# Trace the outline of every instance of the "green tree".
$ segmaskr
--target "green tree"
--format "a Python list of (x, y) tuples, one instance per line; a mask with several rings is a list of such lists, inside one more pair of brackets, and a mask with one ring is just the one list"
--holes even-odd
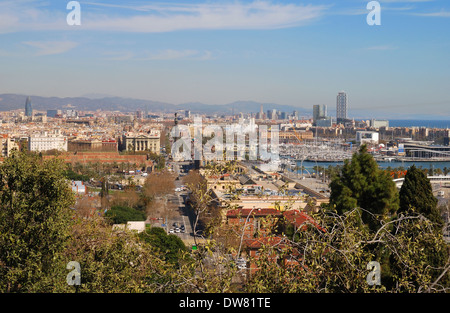
[[(421, 214), (413, 213), (406, 215), (400, 214), (382, 225), (376, 232), (372, 232), (362, 221), (362, 210), (357, 208), (340, 215), (330, 210), (323, 210), (313, 215), (316, 224), (307, 227), (296, 233), (297, 237), (294, 242), (287, 237), (272, 241), (276, 244), (263, 245), (256, 256), (250, 259), (257, 269), (244, 286), (244, 291), (253, 293), (258, 292), (275, 292), (279, 293), (290, 292), (338, 293), (345, 292), (448, 292), (450, 288), (449, 280), (450, 260), (437, 265), (431, 261), (435, 255), (445, 253), (447, 245), (431, 226), (431, 222)], [(370, 270), (366, 267), (370, 261), (380, 262), (380, 285), (369, 285), (367, 280)]]
[(65, 246), (70, 235), (71, 212), (70, 208), (74, 203), (74, 197), (69, 184), (63, 174), (65, 167), (60, 160), (55, 159), (45, 160), (40, 159), (38, 155), (21, 152), (13, 152), (0, 167), (0, 290), (4, 292), (28, 292), (37, 290), (42, 291), (47, 290), (50, 278), (53, 274), (55, 266), (65, 268), (60, 264), (61, 258), (61, 253)]
[(443, 173), (446, 177), (450, 171), (450, 169), (446, 167), (444, 167), (443, 169)]
[(146, 217), (144, 212), (135, 209), (130, 207), (117, 205), (115, 205), (105, 213), (105, 217), (110, 220), (113, 224), (124, 224), (128, 222), (129, 221), (145, 221)]
[[(432, 187), (430, 181), (424, 173), (413, 165), (407, 172), (400, 191), (400, 205), (399, 212), (406, 214), (411, 214), (411, 212), (420, 214), (430, 221), (430, 224), (434, 231), (434, 236), (441, 239), (433, 244), (428, 243), (423, 245), (420, 250), (415, 252), (421, 256), (425, 265), (433, 269), (432, 278), (435, 279), (440, 275), (440, 271), (435, 269), (440, 269), (446, 264), (448, 257), (448, 252), (442, 239), (442, 230), (444, 223), (437, 205), (439, 201), (434, 197)], [(417, 233), (417, 230), (409, 235), (411, 237), (416, 236), (420, 238), (424, 236), (422, 232)], [(450, 280), (448, 276), (441, 280), (447, 284)]]
[(395, 184), (387, 173), (379, 168), (377, 163), (371, 155), (367, 152), (367, 148), (364, 144), (358, 152), (353, 155), (351, 161), (346, 160), (339, 174), (335, 176), (330, 184), (331, 191), (330, 198), (330, 205), (336, 209), (340, 215), (355, 208), (362, 208), (362, 219), (364, 223), (369, 225), (372, 230), (376, 230), (380, 225), (380, 221), (386, 219), (398, 209), (399, 202), (397, 190)]
[(400, 204), (399, 211), (401, 212), (405, 212), (413, 208), (436, 224), (440, 229), (443, 225), (443, 221), (441, 216), (437, 207), (438, 200), (434, 197), (432, 187), (430, 181), (423, 172), (412, 165), (407, 172), (406, 176), (399, 193)]
[(157, 227), (151, 227), (144, 232), (140, 233), (140, 238), (151, 245), (155, 249), (153, 250), (161, 253), (162, 259), (172, 264), (178, 265), (179, 259), (181, 257), (181, 253), (187, 251), (186, 247), (182, 240), (178, 236), (171, 234), (167, 234), (163, 228)]
[(162, 292), (179, 291), (172, 285), (177, 284), (177, 280), (187, 276), (178, 274), (172, 267), (156, 256), (151, 247), (146, 243), (138, 239), (137, 235), (134, 231), (114, 230), (98, 216), (88, 219), (77, 216), (72, 229), (70, 243), (65, 251), (66, 261), (76, 261), (80, 264), (81, 274), (81, 285), (75, 288), (66, 284), (67, 270), (61, 280), (55, 281), (55, 292), (71, 292), (75, 291), (91, 293), (112, 292)]

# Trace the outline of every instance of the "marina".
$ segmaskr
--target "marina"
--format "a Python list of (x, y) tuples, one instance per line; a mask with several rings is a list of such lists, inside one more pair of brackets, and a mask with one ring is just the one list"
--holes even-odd
[[(350, 144), (333, 142), (335, 143), (321, 144), (284, 145), (280, 154), (280, 166), (293, 172), (300, 171), (303, 167), (303, 171), (314, 172), (318, 168), (325, 168), (343, 165), (345, 160), (351, 160), (353, 153), (357, 152), (358, 148)], [(417, 168), (429, 169), (439, 169), (444, 172), (450, 169), (450, 158), (412, 158), (396, 156), (390, 156), (384, 155), (376, 151), (372, 153), (380, 168), (384, 169), (389, 168), (394, 169), (398, 168), (407, 169), (414, 164)]]

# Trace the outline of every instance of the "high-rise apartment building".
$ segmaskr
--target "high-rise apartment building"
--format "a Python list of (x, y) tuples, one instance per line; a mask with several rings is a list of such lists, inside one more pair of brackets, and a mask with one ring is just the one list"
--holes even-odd
[(347, 118), (348, 98), (346, 93), (344, 92), (339, 92), (337, 96), (336, 109), (336, 117), (338, 122), (346, 120)]

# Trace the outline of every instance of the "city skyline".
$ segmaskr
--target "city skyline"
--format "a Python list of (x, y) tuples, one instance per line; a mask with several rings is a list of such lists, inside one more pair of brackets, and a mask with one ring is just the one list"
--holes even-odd
[(72, 97), (95, 94), (137, 98), (172, 103), (200, 102), (210, 104), (224, 104), (242, 100), (296, 106), (310, 110), (314, 104), (320, 103), (334, 108), (337, 91), (345, 90), (350, 96), (349, 108), (363, 112), (369, 110), (385, 114), (406, 112), (417, 114), (440, 114), (444, 118), (450, 117), (450, 95), (448, 89), (450, 61), (447, 57), (450, 45), (446, 31), (449, 27), (450, 7), (447, 1), (393, 0), (381, 1), (381, 26), (369, 26), (366, 21), (368, 1), (350, 0), (336, 2), (328, 1), (212, 1), (167, 1), (163, 2), (139, 1), (129, 2), (125, 5), (115, 0), (91, 2), (81, 1), (81, 26), (69, 26), (66, 21), (68, 1), (3, 1), (0, 5), (0, 62), (3, 74), (0, 78), (1, 92), (43, 96)]

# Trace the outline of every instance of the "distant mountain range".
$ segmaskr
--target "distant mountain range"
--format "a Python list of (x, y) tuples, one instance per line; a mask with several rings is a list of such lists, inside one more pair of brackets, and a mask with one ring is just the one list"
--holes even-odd
[[(68, 97), (64, 98), (54, 97), (43, 97), (30, 95), (33, 110), (44, 111), (54, 109), (64, 110), (65, 109), (72, 109), (84, 111), (92, 111), (101, 110), (127, 112), (134, 112), (138, 110), (152, 112), (164, 112), (168, 113), (180, 110), (188, 110), (192, 113), (218, 114), (225, 113), (229, 114), (234, 112), (236, 114), (240, 112), (244, 113), (259, 112), (262, 104), (264, 112), (270, 109), (274, 109), (284, 112), (291, 113), (295, 110), (299, 112), (299, 116), (311, 116), (312, 112), (312, 105), (310, 110), (292, 106), (268, 103), (261, 103), (253, 101), (238, 101), (223, 105), (214, 105), (195, 102), (180, 104), (173, 104), (149, 100), (115, 97), (108, 97), (104, 95), (99, 95), (94, 94), (81, 97)], [(11, 110), (24, 109), (26, 99), (28, 95), (10, 94), (0, 94), (0, 111), (7, 111)]]
[[(180, 104), (175, 104), (156, 101), (130, 98), (116, 97), (103, 94), (87, 94), (80, 97), (43, 97), (30, 95), (33, 110), (44, 111), (52, 109), (60, 109), (62, 110), (71, 108), (82, 111), (92, 111), (101, 110), (127, 112), (135, 112), (139, 110), (143, 111), (148, 110), (149, 113), (171, 113), (181, 110), (188, 110), (192, 113), (214, 114), (249, 113), (256, 113), (260, 111), (261, 103), (265, 114), (269, 110), (275, 109), (278, 111), (285, 112), (290, 114), (294, 111), (298, 111), (300, 117), (312, 118), (312, 104), (306, 107), (300, 107), (270, 103), (263, 103), (252, 101), (237, 101), (223, 105), (207, 104), (196, 102), (192, 102)], [(353, 108), (350, 106), (348, 114), (350, 118), (361, 119), (367, 120), (373, 118), (381, 119), (424, 120), (450, 120), (450, 111), (446, 110), (430, 110), (425, 114), (420, 114), (396, 109), (393, 105), (392, 110), (367, 108)], [(0, 111), (7, 111), (11, 110), (24, 109), (26, 99), (28, 95), (14, 94), (0, 94)], [(328, 105), (328, 116), (336, 117), (335, 110), (333, 105)]]

